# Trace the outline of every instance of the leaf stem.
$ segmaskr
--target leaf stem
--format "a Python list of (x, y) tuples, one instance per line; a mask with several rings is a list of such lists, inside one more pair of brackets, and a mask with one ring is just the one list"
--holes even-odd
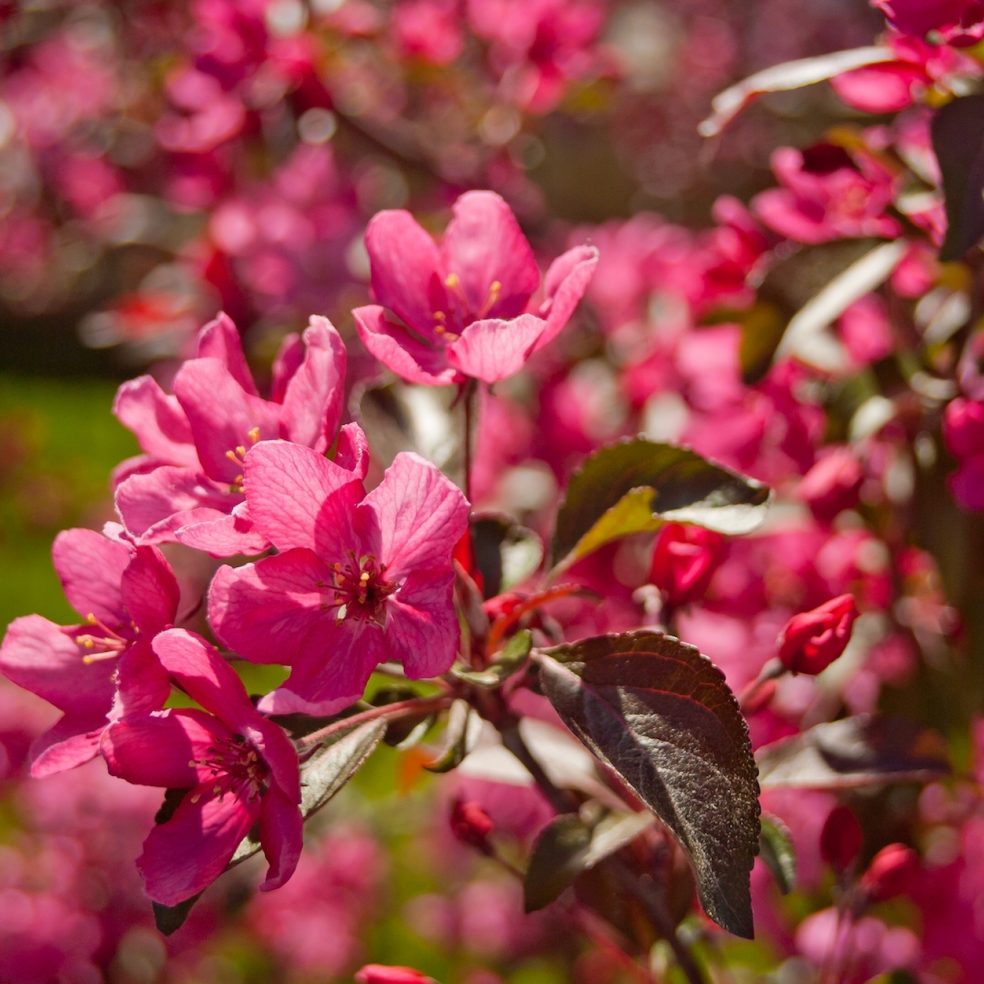
[(463, 386), (462, 394), (464, 423), (463, 447), (464, 467), (464, 493), (469, 502), (472, 503), (472, 484), (471, 479), (474, 450), (473, 444), (474, 442), (475, 404), (477, 392), (477, 384), (475, 380), (469, 379)]
[(345, 717), (299, 739), (297, 743), (303, 747), (315, 745), (336, 734), (371, 721), (396, 719), (417, 714), (424, 714), (449, 707), (456, 697), (452, 694), (441, 694), (432, 697), (424, 698), (414, 698), (376, 707)]

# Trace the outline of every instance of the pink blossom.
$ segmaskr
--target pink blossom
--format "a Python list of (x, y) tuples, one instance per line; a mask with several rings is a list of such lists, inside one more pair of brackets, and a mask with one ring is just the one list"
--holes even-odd
[(720, 561), (725, 539), (720, 534), (699, 527), (669, 522), (659, 533), (654, 546), (649, 578), (662, 592), (667, 605), (674, 608), (698, 599), (703, 595)]
[(817, 244), (843, 238), (875, 236), (894, 239), (901, 231), (898, 221), (885, 213), (892, 202), (895, 190), (895, 176), (871, 155), (859, 154), (855, 160), (843, 149), (832, 144), (819, 144), (804, 151), (783, 147), (773, 154), (772, 167), (781, 187), (761, 192), (753, 201), (753, 210), (766, 225), (790, 239), (809, 244)]
[(262, 890), (276, 889), (291, 877), (301, 851), (300, 777), (296, 752), (284, 732), (255, 710), (240, 679), (226, 662), (197, 635), (174, 628), (158, 636), (152, 645), (161, 663), (176, 684), (206, 710), (177, 709), (126, 716), (109, 726), (100, 746), (111, 774), (136, 784), (186, 791), (170, 817), (153, 828), (137, 863), (151, 899), (172, 906), (199, 893), (222, 873), (242, 839), (258, 823), (260, 842), (270, 864)]
[(209, 619), (218, 636), (247, 660), (290, 664), (292, 673), (284, 685), (265, 697), (260, 706), (269, 713), (329, 714), (357, 700), (377, 662), (400, 661), (411, 678), (426, 678), (446, 672), (455, 657), (459, 631), (452, 600), (452, 551), (466, 528), (469, 506), (463, 495), (432, 465), (412, 453), (398, 454), (379, 485), (363, 499), (361, 486), (349, 472), (310, 449), (278, 440), (259, 444), (246, 456), (246, 497), (255, 526), (280, 551), (277, 555), (237, 568), (221, 567), (213, 580), (209, 598)]
[(372, 268), (372, 292), (378, 304), (356, 309), (353, 313), (361, 339), (369, 351), (390, 369), (409, 381), (433, 385), (451, 384), (472, 377), (491, 384), (517, 372), (533, 352), (549, 343), (566, 324), (592, 276), (599, 255), (593, 247), (575, 247), (555, 260), (545, 275), (543, 302), (531, 311), (530, 301), (540, 281), (536, 260), (508, 205), (496, 193), (475, 190), (459, 197), (440, 246), (403, 210), (380, 211), (370, 222), (365, 237)]
[[(261, 399), (245, 359), (236, 327), (222, 314), (199, 333), (197, 357), (186, 362), (175, 375), (172, 395), (167, 395), (151, 376), (143, 376), (121, 386), (113, 409), (119, 419), (135, 433), (145, 454), (127, 463), (116, 475), (116, 506), (129, 533), (142, 544), (174, 540), (222, 556), (263, 551), (268, 542), (250, 526), (243, 490), (243, 462), (248, 449), (259, 440), (283, 437), (323, 452), (336, 437), (341, 413), (346, 359), (342, 341), (327, 319), (314, 316), (302, 339), (288, 336), (274, 365), (271, 399)], [(358, 458), (353, 446), (361, 443), (361, 432), (354, 426), (344, 429), (339, 446)]]
[(842, 511), (855, 506), (864, 476), (864, 472), (856, 454), (851, 448), (844, 446), (832, 446), (824, 449), (817, 461), (800, 481), (797, 490), (799, 497), (808, 505), (815, 516), (822, 521), (831, 521)]
[(419, 971), (409, 967), (394, 965), (367, 964), (358, 971), (355, 978), (356, 984), (433, 984), (433, 979)]
[(53, 562), (69, 601), (85, 620), (83, 625), (62, 627), (37, 614), (18, 618), (10, 625), (0, 648), (0, 671), (13, 682), (48, 701), (64, 714), (32, 747), (32, 775), (41, 776), (71, 768), (94, 757), (108, 718), (129, 711), (161, 708), (169, 692), (166, 680), (150, 648), (152, 638), (175, 621), (179, 599), (178, 585), (168, 563), (155, 547), (137, 547), (88, 529), (73, 529), (60, 533), (53, 546)]
[(872, 4), (883, 12), (891, 25), (903, 34), (923, 37), (931, 32), (936, 32), (944, 40), (950, 43), (971, 44), (984, 38), (984, 3), (978, 0), (890, 0), (872, 0)]

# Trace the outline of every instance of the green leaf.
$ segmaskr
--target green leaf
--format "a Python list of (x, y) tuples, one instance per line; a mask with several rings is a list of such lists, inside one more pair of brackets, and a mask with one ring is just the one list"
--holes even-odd
[(567, 566), (609, 542), (630, 534), (655, 530), (665, 521), (689, 522), (726, 534), (748, 533), (761, 523), (770, 492), (764, 485), (710, 462), (693, 451), (636, 437), (607, 446), (589, 455), (571, 478), (557, 517), (552, 553), (555, 566)]
[(537, 652), (542, 689), (566, 725), (588, 748), (619, 775), (685, 846), (693, 865), (701, 901), (708, 915), (731, 933), (751, 939), (753, 929), (748, 879), (759, 844), (758, 783), (747, 727), (722, 673), (694, 647), (661, 633), (645, 630), (617, 635), (602, 636)]
[(497, 655), (496, 661), (484, 670), (471, 670), (460, 668), (452, 668), (452, 673), (456, 679), (481, 687), (495, 688), (501, 685), (505, 680), (519, 669), (526, 660), (532, 648), (532, 631), (522, 630), (511, 637), (503, 648)]
[(481, 722), (472, 712), (469, 704), (463, 700), (456, 700), (449, 710), (447, 726), (444, 737), (444, 747), (435, 760), (424, 766), (429, 771), (436, 773), (444, 773), (452, 770), (458, 766), (472, 749), (481, 731)]
[(797, 865), (794, 847), (788, 827), (778, 818), (770, 814), (764, 814), (761, 819), (760, 851), (763, 860), (772, 874), (782, 895), (786, 895), (794, 888), (796, 878)]
[(942, 261), (959, 260), (984, 237), (984, 133), (984, 94), (975, 94), (953, 100), (935, 113), (931, 126), (932, 144), (940, 167), (948, 228), (939, 254)]
[(756, 756), (762, 787), (841, 789), (901, 782), (927, 782), (949, 773), (949, 766), (939, 737), (934, 733), (902, 720), (885, 718), (874, 715), (858, 715), (853, 717), (818, 725), (805, 732), (774, 742), (759, 749)]
[(524, 904), (526, 913), (538, 910), (555, 900), (579, 875), (628, 844), (654, 822), (651, 813), (609, 813), (602, 814), (600, 819), (590, 822), (575, 814), (560, 815), (540, 832), (533, 847), (524, 882)]
[(472, 544), (476, 565), (481, 573), (484, 583), (483, 593), (486, 598), (493, 597), (523, 581), (537, 570), (543, 558), (544, 551), (541, 539), (535, 532), (500, 514), (484, 514), (473, 517), (471, 524)]
[(156, 926), (159, 932), (166, 936), (171, 935), (184, 924), (191, 910), (203, 893), (199, 893), (173, 906), (167, 906), (156, 902), (152, 902), (152, 907)]

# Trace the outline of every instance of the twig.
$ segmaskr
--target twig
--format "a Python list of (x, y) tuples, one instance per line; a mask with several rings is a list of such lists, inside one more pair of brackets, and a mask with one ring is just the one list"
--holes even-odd
[(305, 746), (314, 745), (335, 734), (374, 720), (385, 720), (409, 716), (416, 714), (424, 714), (449, 707), (456, 698), (453, 694), (442, 694), (428, 698), (414, 698), (372, 708), (341, 719), (299, 739), (298, 744)]

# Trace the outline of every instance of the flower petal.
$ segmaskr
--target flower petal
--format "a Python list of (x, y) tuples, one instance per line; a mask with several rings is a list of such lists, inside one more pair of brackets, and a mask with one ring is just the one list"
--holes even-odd
[(183, 524), (175, 530), (173, 537), (179, 543), (207, 553), (215, 557), (253, 556), (265, 552), (270, 546), (268, 539), (256, 530), (250, 518), (245, 502), (241, 502), (230, 514), (221, 514), (211, 510), (202, 509), (180, 515)]
[(164, 668), (179, 687), (199, 704), (233, 729), (238, 731), (254, 723), (258, 716), (247, 694), (244, 684), (230, 665), (220, 655), (217, 650), (195, 634), (182, 629), (171, 629), (156, 636), (151, 645)]
[(379, 559), (388, 566), (390, 578), (398, 580), (417, 569), (450, 569), (451, 553), (467, 526), (469, 505), (462, 492), (433, 465), (414, 453), (400, 452), (386, 471), (380, 485), (367, 495), (359, 510), (371, 510), (379, 538)]
[(161, 552), (154, 546), (138, 546), (122, 575), (120, 587), (125, 608), (140, 630), (151, 633), (161, 630), (171, 624), (175, 619), (180, 596), (180, 590), (173, 571)]
[(122, 602), (120, 583), (123, 572), (132, 559), (132, 551), (122, 544), (109, 539), (97, 531), (86, 529), (69, 529), (58, 534), (52, 548), (53, 564), (69, 601), (84, 619), (90, 614), (111, 627), (119, 627), (129, 621)]
[(449, 346), (447, 354), (449, 363), (465, 375), (491, 384), (515, 374), (522, 368), (547, 327), (547, 322), (531, 314), (524, 314), (512, 320), (491, 319), (473, 322), (464, 329), (460, 337)]
[(149, 713), (163, 708), (171, 693), (171, 681), (151, 647), (151, 639), (142, 636), (121, 654), (117, 664), (117, 692), (110, 718), (114, 719), (137, 713)]
[(453, 602), (453, 575), (449, 570), (447, 574), (410, 573), (400, 590), (387, 604), (386, 641), (391, 658), (403, 665), (409, 678), (418, 679), (438, 676), (450, 669), (457, 652), (460, 630)]
[(77, 767), (96, 757), (99, 753), (101, 736), (105, 728), (105, 720), (94, 728), (86, 729), (74, 715), (65, 714), (56, 724), (33, 743), (30, 750), (31, 765), (29, 774), (33, 778), (42, 778)]
[(441, 258), (445, 273), (457, 275), (470, 315), (510, 320), (523, 312), (540, 281), (539, 270), (533, 253), (510, 208), (500, 196), (490, 191), (472, 191), (459, 196), (453, 207), (453, 217), (446, 230), (441, 244)]
[(259, 887), (261, 891), (269, 891), (280, 887), (288, 881), (296, 868), (303, 845), (303, 821), (296, 801), (292, 801), (277, 788), (271, 787), (263, 797), (259, 820), (260, 842), (269, 865), (265, 879)]
[(101, 749), (110, 774), (134, 784), (177, 789), (192, 788), (213, 778), (213, 770), (203, 763), (214, 756), (209, 750), (217, 740), (232, 739), (233, 733), (213, 716), (197, 709), (170, 710), (124, 718), (109, 725), (102, 736)]
[(406, 329), (388, 320), (382, 307), (366, 306), (352, 310), (359, 336), (369, 353), (403, 379), (423, 385), (448, 385), (457, 380), (458, 374), (447, 362), (444, 345), (437, 341), (431, 346), (425, 344)]
[(366, 228), (365, 241), (371, 264), (371, 285), (373, 296), (377, 303), (393, 311), (410, 326), (418, 330), (428, 329), (434, 322), (433, 312), (444, 309), (446, 294), (442, 281), (439, 253), (434, 241), (405, 210), (385, 210), (375, 214)]
[(143, 450), (160, 463), (193, 466), (197, 465), (197, 455), (193, 443), (190, 425), (176, 398), (166, 394), (151, 376), (145, 375), (124, 383), (119, 387), (114, 401), (113, 412), (123, 425), (133, 432)]
[(364, 480), (369, 468), (370, 460), (368, 441), (364, 432), (358, 423), (353, 422), (343, 426), (339, 431), (337, 447), (334, 459), (336, 464), (352, 472), (355, 478)]
[(257, 389), (243, 351), (240, 333), (232, 320), (223, 312), (203, 327), (198, 337), (197, 348), (197, 356), (217, 359), (242, 388), (245, 392), (258, 397)]
[(214, 796), (209, 789), (202, 787), (186, 794), (169, 820), (154, 827), (144, 843), (143, 852), (136, 863), (143, 876), (147, 893), (153, 901), (166, 905), (174, 905), (197, 894), (213, 882), (224, 870), (237, 847), (256, 821), (260, 807), (260, 799), (244, 800), (229, 793), (221, 796)]
[(594, 275), (599, 259), (599, 251), (594, 246), (578, 246), (564, 253), (552, 263), (545, 278), (545, 290), (546, 298), (539, 312), (547, 320), (547, 328), (536, 343), (535, 350), (541, 349), (556, 337), (567, 323)]
[(280, 550), (302, 547), (312, 548), (324, 556), (335, 556), (336, 545), (341, 544), (342, 556), (352, 541), (346, 535), (349, 514), (353, 504), (361, 498), (362, 486), (352, 473), (312, 449), (284, 441), (265, 441), (255, 446), (246, 457), (245, 484), (249, 515), (257, 530), (264, 535)]
[(339, 334), (327, 318), (312, 315), (304, 336), (306, 349), (303, 362), (287, 384), (284, 396), (282, 417), (283, 435), (296, 443), (311, 447), (318, 451), (324, 451), (333, 440), (338, 429), (343, 400), (347, 358), (345, 346)]
[(334, 623), (334, 616), (321, 608), (325, 595), (318, 583), (331, 577), (327, 567), (312, 551), (298, 548), (236, 568), (224, 566), (216, 572), (209, 591), (208, 608), (209, 623), (219, 638), (243, 658), (258, 663), (291, 663), (305, 648), (309, 637), (320, 623)]

